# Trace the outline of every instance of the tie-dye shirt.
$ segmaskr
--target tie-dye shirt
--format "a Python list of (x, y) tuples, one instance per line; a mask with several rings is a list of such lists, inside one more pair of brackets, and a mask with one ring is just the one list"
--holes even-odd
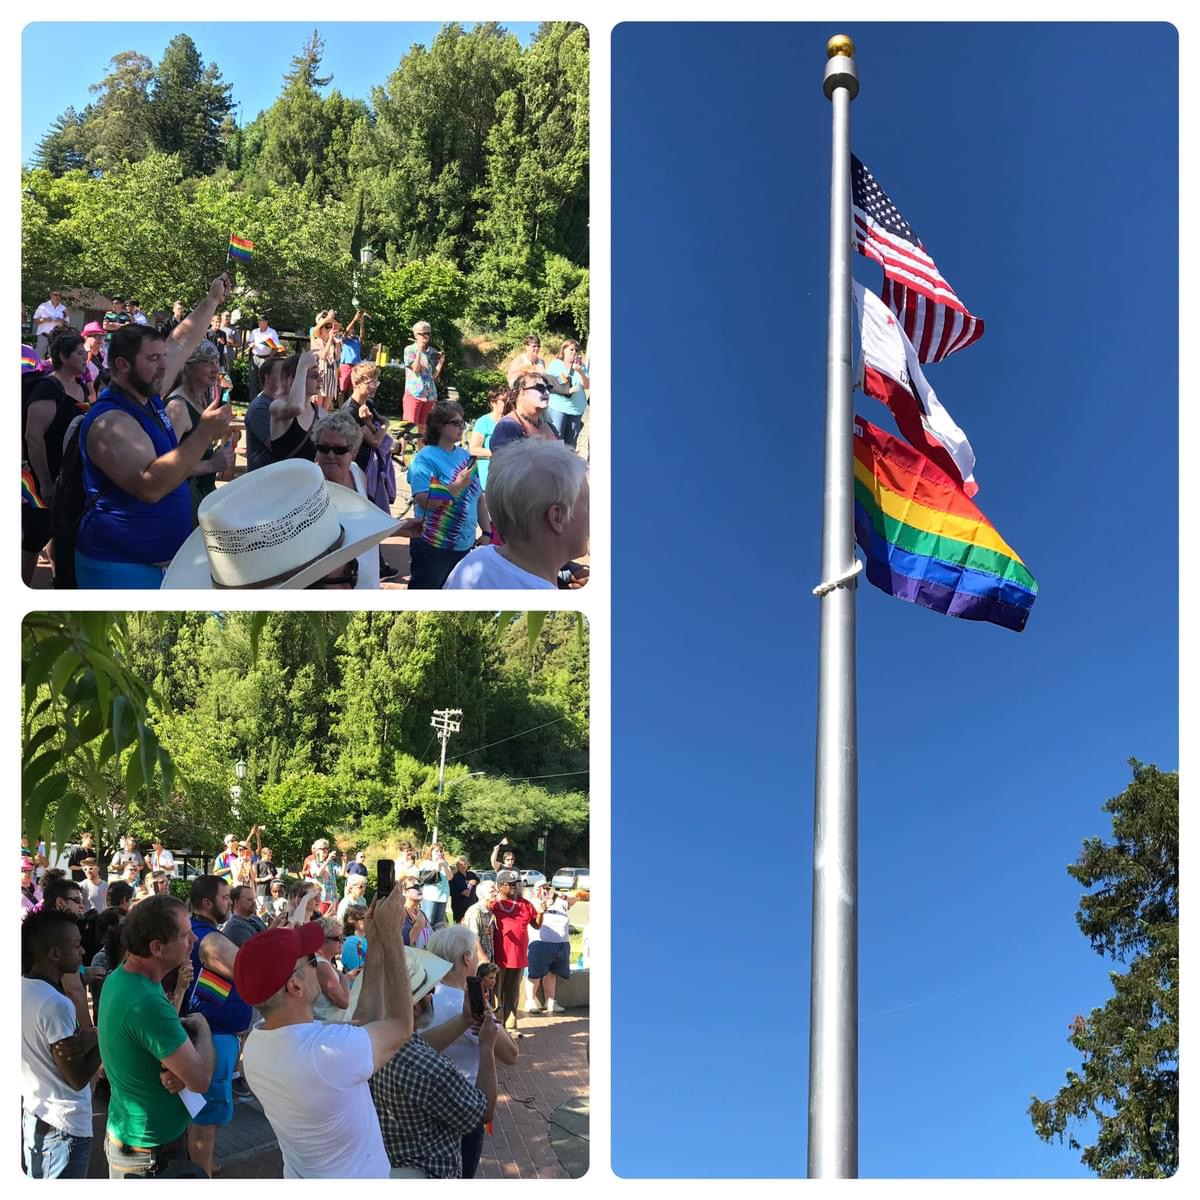
[(448, 451), (436, 446), (426, 446), (415, 455), (408, 471), (408, 481), (412, 494), (429, 493), (429, 502), (424, 508), (415, 506), (415, 514), (423, 519), (422, 540), (434, 547), (457, 550), (470, 550), (476, 541), (478, 501), (482, 493), (477, 473), (463, 492), (455, 499), (446, 486), (456, 480), (461, 473), (472, 468), (476, 460), (460, 446)]

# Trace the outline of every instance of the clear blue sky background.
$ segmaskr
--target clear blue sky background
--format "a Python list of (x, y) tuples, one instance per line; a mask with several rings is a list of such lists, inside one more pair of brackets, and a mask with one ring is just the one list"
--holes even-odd
[[(56, 117), (69, 106), (81, 109), (94, 98), (87, 89), (106, 75), (112, 55), (132, 49), (158, 63), (169, 41), (183, 31), (192, 37), (205, 63), (217, 62), (225, 81), (233, 85), (233, 101), (242, 103), (241, 120), (247, 124), (277, 99), (284, 75), (315, 26), (312, 22), (139, 23), (125, 22), (69, 23), (34, 22), (23, 32), (22, 163), (28, 163), (39, 141)], [(344, 95), (369, 101), (372, 87), (384, 84), (413, 44), (431, 45), (442, 24), (435, 22), (359, 23), (342, 21), (316, 24), (326, 45), (322, 74), (334, 76), (329, 89), (338, 88)], [(45, 88), (46, 73), (34, 64), (61, 63), (64, 29), (70, 43), (70, 70), (53, 70), (54, 88)], [(505, 25), (527, 46), (539, 26), (534, 22), (512, 22)]]
[[(981, 343), (928, 370), (930, 382), (974, 443), (981, 507), (1038, 578), (1042, 590), (1024, 634), (942, 617), (863, 586), (858, 593), (860, 788), (860, 1171), (865, 1176), (1086, 1176), (1076, 1151), (1038, 1141), (1025, 1114), (1031, 1093), (1050, 1096), (1078, 1062), (1067, 1023), (1109, 998), (1108, 970), (1073, 921), (1080, 889), (1064, 872), (1086, 836), (1111, 833), (1101, 804), (1128, 784), (1127, 756), (1177, 766), (1177, 37), (1168, 25), (621, 25), (613, 33), (614, 390), (613, 527), (614, 1165), (619, 1174), (785, 1176), (805, 1173), (812, 782), (821, 508), (830, 108), (820, 91), (826, 38), (840, 31), (855, 37), (862, 92), (853, 105), (853, 144), (987, 331)], [(880, 268), (855, 254), (854, 276), (878, 291)], [(893, 429), (879, 402), (858, 396), (858, 411)]]

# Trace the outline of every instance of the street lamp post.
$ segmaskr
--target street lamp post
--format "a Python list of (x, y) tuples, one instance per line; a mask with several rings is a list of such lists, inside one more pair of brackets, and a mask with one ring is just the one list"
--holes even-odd
[(239, 783), (246, 778), (248, 768), (244, 760), (239, 759), (234, 768), (236, 777), (240, 781), (229, 788), (231, 800), (232, 815), (236, 818), (238, 814), (238, 807), (242, 794), (242, 788)]

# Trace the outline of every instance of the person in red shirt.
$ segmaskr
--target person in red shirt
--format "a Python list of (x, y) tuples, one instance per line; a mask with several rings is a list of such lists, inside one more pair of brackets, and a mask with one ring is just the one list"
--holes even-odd
[(528, 962), (528, 927), (540, 928), (546, 907), (543, 900), (537, 906), (522, 898), (517, 898), (518, 875), (515, 871), (501, 870), (497, 877), (498, 897), (488, 904), (496, 922), (494, 937), (494, 960), (499, 969), (498, 993), (500, 1004), (499, 1021), (505, 1027), (511, 1014), (513, 1037), (527, 1036), (517, 1032), (518, 1006), (522, 974)]

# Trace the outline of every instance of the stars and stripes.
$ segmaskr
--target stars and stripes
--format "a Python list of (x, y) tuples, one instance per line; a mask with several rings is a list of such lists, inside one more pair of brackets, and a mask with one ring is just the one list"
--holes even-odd
[(879, 263), (885, 272), (881, 298), (900, 320), (922, 363), (937, 362), (977, 340), (984, 332), (984, 321), (968, 312), (921, 243), (919, 237), (863, 163), (851, 155), (852, 195), (855, 243), (859, 252)]

